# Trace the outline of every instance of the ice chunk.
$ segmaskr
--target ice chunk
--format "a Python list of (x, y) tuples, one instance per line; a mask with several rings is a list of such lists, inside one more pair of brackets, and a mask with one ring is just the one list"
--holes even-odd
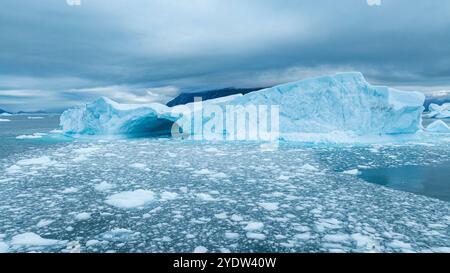
[(231, 232), (226, 232), (225, 234), (225, 238), (228, 240), (235, 240), (239, 238), (241, 236), (237, 233)]
[(259, 203), (259, 207), (260, 206), (266, 210), (271, 211), (273, 211), (278, 210), (279, 204), (277, 203), (261, 202), (263, 203)]
[(161, 193), (161, 197), (160, 200), (162, 201), (166, 201), (173, 200), (177, 199), (178, 195), (177, 193), (165, 191)]
[(65, 188), (62, 192), (63, 194), (67, 194), (76, 193), (80, 190), (79, 189), (74, 187), (68, 187), (70, 188)]
[(343, 172), (344, 174), (353, 175), (359, 175), (360, 173), (361, 172), (357, 169), (350, 169), (352, 170), (347, 170)]
[(91, 218), (91, 214), (90, 213), (82, 212), (84, 213), (80, 213), (75, 216), (75, 219), (79, 221), (83, 221), (87, 220)]
[(434, 122), (427, 126), (426, 131), (436, 133), (450, 133), (450, 128), (446, 123), (441, 120), (438, 120)]
[(130, 230), (122, 228), (115, 228), (111, 230), (107, 232), (106, 232), (102, 235), (103, 239), (110, 241), (126, 241), (133, 237), (133, 232)]
[(429, 107), (429, 113), (425, 114), (425, 117), (441, 119), (450, 118), (450, 103), (444, 103), (444, 104), (440, 106), (432, 103)]
[(0, 119), (0, 122), (9, 122), (12, 120), (8, 119)]
[(17, 235), (12, 238), (11, 245), (18, 246), (48, 246), (57, 244), (60, 242), (57, 240), (49, 239), (45, 239), (40, 236), (36, 234), (31, 232), (21, 234)]
[(107, 191), (113, 189), (115, 186), (114, 185), (104, 181), (99, 184), (94, 186), (94, 189), (97, 191)]
[(35, 133), (31, 135), (20, 135), (15, 138), (17, 139), (39, 139), (46, 135), (47, 134), (41, 133)]
[(201, 193), (197, 194), (197, 197), (202, 201), (212, 202), (213, 201), (217, 201), (216, 199), (209, 194), (207, 193)]
[(39, 228), (45, 227), (53, 223), (55, 221), (53, 220), (49, 220), (43, 219), (45, 220), (40, 220), (37, 224), (36, 226)]
[(244, 230), (249, 231), (255, 231), (263, 229), (264, 225), (263, 223), (259, 222), (249, 222), (245, 228), (244, 229)]
[(199, 246), (195, 248), (193, 252), (194, 253), (205, 253), (209, 250), (207, 248), (202, 246)]
[(247, 235), (246, 233), (247, 238), (255, 240), (264, 240), (266, 239), (266, 235), (265, 235), (261, 233), (248, 232)]
[(50, 165), (54, 163), (48, 156), (43, 156), (43, 157), (27, 159), (21, 160), (17, 162), (17, 165), (22, 166), (39, 165), (46, 166)]
[(127, 209), (142, 207), (149, 203), (153, 201), (155, 195), (152, 191), (139, 189), (140, 190), (122, 192), (109, 196), (105, 202), (110, 205), (116, 207), (120, 208)]

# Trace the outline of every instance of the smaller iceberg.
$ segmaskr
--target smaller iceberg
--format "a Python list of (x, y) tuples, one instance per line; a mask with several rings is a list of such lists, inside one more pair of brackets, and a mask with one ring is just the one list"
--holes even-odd
[(450, 133), (450, 128), (446, 123), (441, 120), (437, 120), (426, 127), (426, 131), (436, 133)]
[(432, 118), (443, 119), (450, 118), (450, 103), (444, 103), (444, 104), (440, 106), (432, 103), (429, 107), (429, 113), (425, 114), (425, 117)]
[(136, 104), (120, 104), (110, 99), (103, 97), (94, 102), (79, 108), (70, 109), (64, 112), (60, 118), (60, 122), (63, 132), (68, 134), (83, 135), (118, 135), (141, 136), (158, 136), (170, 134), (173, 123), (180, 117), (171, 113), (170, 108), (164, 105), (157, 103), (134, 105)]

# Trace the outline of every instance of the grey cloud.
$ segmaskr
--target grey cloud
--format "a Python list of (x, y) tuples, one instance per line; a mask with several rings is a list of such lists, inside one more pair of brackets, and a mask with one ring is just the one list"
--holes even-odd
[[(67, 6), (64, 0), (3, 0), (0, 12), (0, 34), (3, 39), (0, 43), (0, 106), (13, 104), (31, 108), (38, 102), (49, 108), (58, 108), (87, 101), (98, 95), (122, 94), (123, 101), (152, 99), (145, 90), (149, 88), (174, 87), (183, 91), (234, 86), (239, 87), (261, 87), (321, 74), (347, 70), (362, 71), (373, 83), (410, 87), (422, 87), (423, 92), (436, 86), (449, 86), (450, 77), (450, 2), (445, 0), (426, 1), (384, 0), (381, 6), (371, 7), (363, 0), (324, 0), (312, 1), (290, 0), (283, 1), (269, 0), (193, 0), (187, 1), (141, 0), (82, 0), (82, 6)], [(24, 100), (24, 90), (37, 94)], [(10, 96), (15, 91), (23, 96)], [(39, 95), (45, 93), (47, 100)]]

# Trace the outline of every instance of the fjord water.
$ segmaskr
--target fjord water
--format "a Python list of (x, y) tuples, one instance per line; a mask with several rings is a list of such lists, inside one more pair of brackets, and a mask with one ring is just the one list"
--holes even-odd
[(33, 148), (44, 147), (54, 144), (54, 142), (43, 139), (30, 139), (26, 140), (16, 139), (17, 136), (26, 135), (31, 135), (35, 133), (46, 133), (58, 127), (59, 125), (59, 115), (55, 114), (55, 115), (16, 115), (1, 118), (11, 120), (8, 122), (0, 122), (0, 159), (16, 153), (23, 152)]
[[(19, 135), (30, 135), (36, 133), (47, 133), (58, 126), (58, 116), (46, 116), (42, 119), (30, 119), (20, 116), (11, 118), (11, 122), (0, 125), (2, 153), (0, 161), (0, 243), (7, 244), (10, 252), (36, 251), (129, 252), (191, 252), (200, 247), (211, 252), (407, 252), (417, 251), (450, 252), (450, 203), (428, 197), (430, 186), (416, 187), (419, 183), (438, 184), (444, 189), (449, 177), (448, 168), (449, 142), (430, 143), (422, 142), (376, 145), (308, 145), (282, 142), (278, 148), (262, 147), (257, 143), (224, 143), (198, 142), (163, 139), (127, 139), (117, 140), (67, 141), (45, 136), (35, 139), (15, 139)], [(397, 172), (392, 170), (412, 167), (417, 175), (407, 174), (405, 184), (417, 190), (403, 188), (399, 191), (388, 188), (397, 186), (385, 182), (387, 187), (367, 182), (355, 175), (343, 173), (348, 170), (357, 169), (365, 175), (370, 171), (386, 173), (386, 177), (400, 177), (411, 170)], [(31, 240), (24, 243), (22, 238), (32, 238), (31, 233), (53, 241)]]
[(440, 199), (445, 201), (450, 202), (450, 161), (437, 165), (415, 166), (405, 166), (393, 168), (384, 168), (363, 170), (359, 176), (363, 179), (369, 182), (399, 190), (410, 192), (427, 196)]

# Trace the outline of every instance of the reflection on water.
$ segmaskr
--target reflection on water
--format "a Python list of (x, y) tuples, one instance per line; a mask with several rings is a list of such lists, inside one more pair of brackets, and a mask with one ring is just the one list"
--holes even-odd
[(395, 189), (414, 193), (440, 199), (446, 201), (450, 201), (450, 162), (443, 165), (431, 166), (406, 166), (395, 168), (384, 168), (363, 170), (360, 177), (365, 180), (372, 183), (381, 185)]

